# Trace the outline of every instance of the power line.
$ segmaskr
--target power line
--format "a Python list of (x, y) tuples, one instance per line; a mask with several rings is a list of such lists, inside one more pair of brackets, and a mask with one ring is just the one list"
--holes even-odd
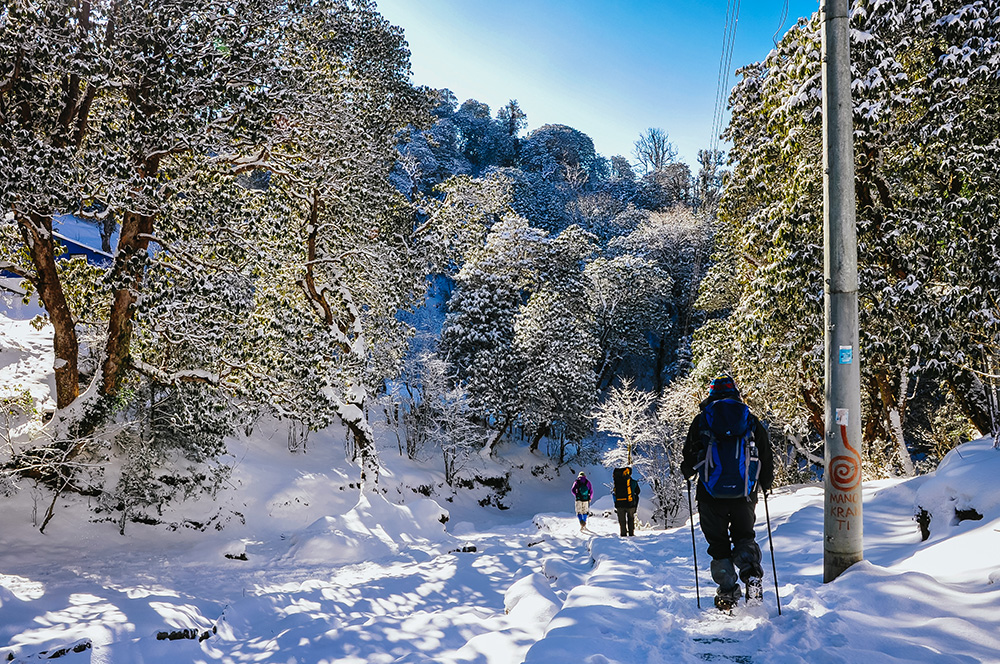
[(728, 101), (728, 84), (741, 0), (728, 0), (723, 40), (723, 45), (718, 76), (716, 100), (713, 118), (712, 132), (710, 147), (713, 151), (717, 149), (722, 128), (725, 111)]
[(710, 148), (714, 150), (718, 141), (718, 135), (717, 128), (720, 111), (720, 96), (723, 85), (723, 72), (727, 71), (725, 61), (725, 57), (729, 37), (733, 0), (728, 0), (725, 20), (722, 50), (717, 78), (717, 86), (712, 125), (711, 124)]
[(784, 0), (784, 4), (779, 25), (772, 38), (775, 48), (779, 47), (778, 46), (778, 36), (785, 24), (787, 20), (788, 12), (788, 0)]

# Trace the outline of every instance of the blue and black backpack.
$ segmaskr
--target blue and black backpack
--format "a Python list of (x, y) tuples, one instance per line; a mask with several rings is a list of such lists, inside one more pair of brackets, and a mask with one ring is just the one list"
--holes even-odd
[(744, 403), (734, 399), (721, 399), (704, 406), (703, 415), (706, 427), (702, 431), (702, 438), (705, 451), (705, 456), (696, 467), (699, 471), (701, 482), (710, 495), (716, 498), (736, 498), (752, 496), (756, 490), (760, 468), (759, 454), (753, 436), (756, 420)]

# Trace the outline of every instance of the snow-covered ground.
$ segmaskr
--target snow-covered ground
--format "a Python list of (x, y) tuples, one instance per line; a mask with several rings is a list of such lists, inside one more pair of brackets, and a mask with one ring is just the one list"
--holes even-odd
[[(39, 409), (54, 410), (55, 383), (53, 370), (54, 356), (51, 327), (36, 330), (28, 319), (15, 320), (0, 314), (0, 397), (15, 392), (29, 391)], [(0, 308), (5, 304), (4, 299), (0, 293)], [(30, 309), (31, 305), (21, 305), (18, 298), (18, 305)], [(27, 318), (34, 317), (33, 313)]]
[[(382, 492), (362, 495), (356, 485), (357, 470), (344, 461), (343, 433), (336, 427), (310, 439), (306, 453), (289, 453), (284, 426), (273, 424), (229, 445), (234, 474), (216, 501), (184, 505), (164, 518), (178, 527), (130, 525), (123, 537), (114, 523), (94, 522), (81, 497), (66, 497), (42, 536), (32, 524), (32, 510), (44, 511), (46, 497), (29, 488), (0, 501), (0, 661), (38, 662), (64, 650), (60, 663), (171, 663), (196, 662), (381, 663), (478, 662), (482, 663), (789, 662), (1000, 662), (1000, 453), (987, 441), (970, 442), (953, 451), (934, 475), (864, 485), (865, 559), (830, 584), (822, 584), (823, 488), (807, 486), (781, 488), (768, 500), (781, 604), (779, 616), (762, 504), (757, 530), (766, 568), (764, 606), (738, 609), (731, 616), (714, 611), (704, 539), (697, 533), (701, 609), (696, 594), (690, 525), (668, 530), (642, 527), (632, 539), (619, 539), (607, 494), (610, 472), (588, 468), (597, 496), (588, 532), (579, 531), (569, 491), (577, 466), (558, 468), (523, 450), (503, 450), (506, 462), (480, 471), (511, 471), (511, 491), (500, 500), (507, 509), (479, 506), (485, 488), (453, 494), (443, 489), (435, 458), (417, 464), (399, 457), (393, 437), (384, 432)], [(44, 342), (1, 317), (0, 389), (21, 385), (41, 397), (48, 382)], [(931, 513), (930, 538), (923, 542), (913, 513), (919, 503)], [(983, 519), (957, 521), (956, 510), (976, 509)], [(226, 527), (201, 531), (188, 526), (214, 519)]]

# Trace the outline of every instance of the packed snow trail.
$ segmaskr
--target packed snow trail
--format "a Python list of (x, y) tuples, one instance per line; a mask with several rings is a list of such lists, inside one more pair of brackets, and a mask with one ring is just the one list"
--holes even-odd
[[(32, 556), (32, 548), (17, 542), (0, 555), (0, 657), (14, 656), (14, 662), (42, 661), (42, 653), (86, 640), (91, 648), (58, 658), (60, 662), (145, 662), (320, 662), (344, 664), (404, 662), (521, 662), (571, 588), (583, 582), (592, 565), (586, 536), (546, 534), (530, 523), (431, 542), (415, 542), (395, 555), (376, 555), (369, 561), (340, 565), (302, 564), (291, 538), (249, 543), (247, 561), (223, 560), (217, 545), (198, 545), (196, 533), (173, 533), (174, 540), (155, 543), (139, 538), (75, 541), (89, 555), (79, 558), (68, 541)], [(167, 640), (156, 635), (189, 629), (208, 638)], [(544, 570), (560, 578), (552, 582), (542, 574)]]
[[(689, 528), (641, 532), (633, 539), (597, 538), (590, 543), (594, 567), (584, 584), (571, 591), (542, 638), (529, 649), (524, 664), (579, 661), (586, 664), (698, 662), (715, 661), (786, 663), (963, 663), (1000, 662), (1000, 593), (995, 552), (1000, 542), (1000, 516), (994, 508), (992, 523), (968, 526), (968, 537), (922, 543), (911, 516), (917, 489), (928, 477), (903, 482), (873, 482), (865, 485), (865, 536), (873, 544), (863, 560), (829, 584), (822, 584), (822, 488), (802, 487), (797, 492), (783, 491), (770, 499), (783, 613), (778, 616), (765, 525), (760, 514), (756, 533), (765, 558), (764, 604), (758, 607), (739, 606), (730, 617), (712, 607), (714, 585), (708, 575), (704, 541), (698, 537), (702, 609), (697, 608)], [(942, 566), (936, 547), (945, 552), (950, 561)], [(960, 550), (962, 539), (974, 549)], [(993, 498), (980, 499), (992, 506)]]
[(711, 581), (702, 578), (702, 609), (697, 608), (691, 551), (690, 531), (683, 529), (639, 532), (634, 538), (602, 537), (591, 540), (590, 551), (595, 564), (585, 583), (571, 591), (562, 609), (549, 624), (545, 637), (531, 647), (525, 659), (529, 663), (572, 661), (566, 653), (575, 653), (581, 662), (600, 664), (611, 662), (687, 662), (718, 658), (749, 662), (769, 639), (771, 628), (768, 607), (738, 608), (731, 616), (719, 612), (712, 606)]

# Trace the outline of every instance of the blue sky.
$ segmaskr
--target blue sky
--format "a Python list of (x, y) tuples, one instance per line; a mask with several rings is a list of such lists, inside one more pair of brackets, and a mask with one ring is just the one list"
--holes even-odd
[[(588, 134), (605, 157), (621, 154), (631, 159), (634, 140), (649, 126), (666, 129), (681, 158), (695, 168), (698, 149), (710, 146), (727, 9), (725, 0), (710, 2), (666, 0), (376, 0), (380, 11), (390, 22), (403, 28), (410, 47), (414, 83), (453, 90), (460, 102), (472, 98), (488, 104), (493, 112), (513, 97), (527, 114), (528, 130), (550, 123), (566, 124)], [(741, 0), (729, 81), (732, 86), (738, 66), (763, 59), (772, 48), (776, 30), (783, 34), (801, 16), (809, 16), (818, 9), (819, 0), (788, 0), (787, 19), (782, 23), (785, 0)]]

